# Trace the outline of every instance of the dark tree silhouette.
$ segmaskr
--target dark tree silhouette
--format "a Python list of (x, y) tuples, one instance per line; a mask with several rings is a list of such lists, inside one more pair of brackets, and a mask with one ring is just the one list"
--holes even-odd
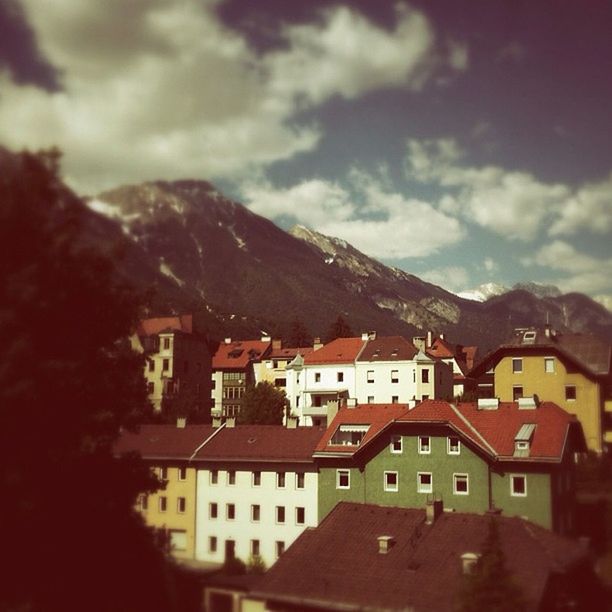
[(283, 417), (287, 403), (287, 399), (284, 391), (276, 387), (270, 383), (263, 381), (254, 386), (248, 388), (242, 398), (242, 404), (238, 418), (239, 422), (245, 424), (282, 424)]
[(289, 346), (298, 348), (310, 346), (312, 344), (313, 338), (306, 328), (302, 320), (296, 317), (291, 324), (289, 339)]
[(82, 229), (87, 212), (82, 202), (57, 179), (58, 154), (55, 150), (46, 155), (12, 154), (0, 148), (0, 240), (5, 255), (0, 259), (0, 334), (3, 344), (0, 379), (0, 526), (5, 564), (0, 595), (0, 609), (29, 610), (165, 610), (172, 606), (166, 557), (157, 546), (153, 535), (133, 509), (138, 493), (155, 490), (159, 484), (136, 457), (114, 458), (111, 449), (121, 427), (133, 424), (147, 405), (141, 359), (130, 350), (126, 340), (138, 317), (138, 297), (116, 279), (112, 262), (84, 241)]
[(330, 342), (338, 338), (342, 338), (353, 337), (354, 335), (353, 331), (348, 323), (342, 316), (343, 315), (338, 315), (337, 319), (332, 323), (327, 333), (326, 337), (325, 342)]

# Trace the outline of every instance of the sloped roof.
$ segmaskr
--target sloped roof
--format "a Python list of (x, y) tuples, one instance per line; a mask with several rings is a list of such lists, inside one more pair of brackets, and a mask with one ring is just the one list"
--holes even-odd
[(245, 369), (251, 361), (259, 361), (264, 357), (271, 346), (271, 340), (262, 341), (260, 340), (246, 340), (242, 341), (233, 341), (229, 343), (221, 343), (212, 359), (212, 369)]
[(140, 321), (137, 328), (137, 335), (141, 337), (155, 335), (165, 331), (180, 331), (186, 333), (192, 333), (193, 329), (193, 318), (191, 314), (187, 314), (176, 316), (151, 318)]
[(316, 427), (299, 427), (291, 429), (278, 425), (240, 425), (232, 428), (225, 427), (221, 430), (195, 455), (194, 460), (223, 460), (238, 461), (242, 460), (279, 461), (312, 461), (312, 455), (317, 444), (324, 433), (323, 429)]
[(401, 336), (388, 336), (378, 337), (368, 340), (360, 354), (357, 361), (361, 362), (366, 361), (401, 361), (412, 360), (417, 353), (417, 350), (413, 344), (405, 338)]
[(433, 339), (431, 347), (427, 348), (427, 352), (430, 356), (442, 359), (447, 359), (454, 358), (462, 372), (466, 374), (473, 366), (478, 347), (474, 346), (464, 346), (451, 343), (444, 338), (438, 337)]
[(312, 347), (282, 347), (280, 348), (273, 348), (271, 352), (267, 356), (268, 359), (286, 359), (291, 360), (299, 354), (303, 356), (311, 352), (315, 349)]
[(115, 454), (119, 455), (129, 452), (138, 452), (144, 459), (189, 459), (198, 446), (214, 432), (212, 425), (186, 425), (183, 429), (174, 425), (158, 424), (140, 425), (137, 432), (123, 431), (120, 436), (114, 448)]
[(361, 350), (366, 342), (360, 337), (352, 338), (338, 338), (324, 345), (324, 346), (305, 355), (304, 361), (306, 365), (321, 364), (329, 364), (352, 363), (356, 360), (359, 355)]
[[(252, 594), (270, 601), (285, 602), (304, 607), (328, 604), (327, 608), (396, 610), (412, 608), (418, 610), (454, 611), (462, 582), (461, 555), (467, 552), (481, 553), (491, 517), (476, 514), (444, 513), (431, 525), (425, 524), (425, 510), (387, 507), (365, 504), (340, 502), (317, 528), (306, 530), (263, 577)], [(526, 600), (526, 610), (537, 610), (551, 572), (568, 568), (573, 564), (586, 559), (586, 551), (578, 544), (519, 518), (497, 517), (500, 539), (508, 569), (518, 584)], [(396, 541), (387, 554), (378, 553), (378, 536), (391, 536)]]

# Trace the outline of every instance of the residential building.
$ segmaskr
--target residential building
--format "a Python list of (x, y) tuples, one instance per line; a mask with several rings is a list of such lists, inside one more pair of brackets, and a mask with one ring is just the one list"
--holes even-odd
[(510, 401), (523, 397), (537, 395), (540, 399), (554, 402), (568, 412), (577, 416), (582, 425), (589, 450), (601, 453), (607, 444), (612, 444), (612, 369), (611, 346), (594, 336), (572, 333), (557, 333), (548, 325), (544, 330), (530, 329), (519, 329), (512, 340), (488, 354), (472, 372), (471, 376), (479, 380), (479, 388), (502, 401)]
[(303, 531), (318, 524), (318, 480), (317, 467), (311, 455), (324, 432), (317, 428), (297, 427), (295, 420), (290, 420), (289, 427), (265, 425), (243, 425), (234, 427), (229, 419), (193, 456), (193, 463), (197, 465), (197, 525), (196, 558), (201, 561), (221, 563), (227, 558), (236, 557), (246, 562), (252, 557), (259, 556), (269, 568)]
[(171, 411), (181, 414), (187, 414), (194, 411), (208, 410), (210, 406), (211, 368), (211, 358), (206, 339), (194, 331), (192, 315), (175, 316), (145, 319), (139, 323), (135, 334), (132, 338), (132, 345), (134, 349), (144, 353), (146, 358), (144, 372), (149, 399), (156, 411)]
[(260, 340), (242, 340), (234, 341), (230, 338), (226, 338), (219, 346), (212, 359), (212, 388), (211, 395), (213, 403), (212, 417), (235, 417), (239, 413), (243, 396), (248, 386), (257, 384), (256, 370), (271, 351), (272, 346), (271, 339), (263, 335)]
[(255, 378), (257, 383), (262, 382), (268, 382), (286, 391), (287, 383), (286, 367), (299, 355), (303, 356), (313, 351), (313, 347), (282, 347), (282, 339), (272, 339), (271, 344), (271, 349), (265, 358), (255, 365)]
[[(440, 506), (432, 503), (425, 509), (390, 508), (378, 505), (341, 502), (317, 528), (305, 531), (275, 566), (253, 585), (247, 595), (242, 594), (242, 610), (373, 610), (384, 611), (397, 610), (453, 612), (457, 609), (466, 576), (472, 572), (477, 561), (483, 552), (491, 517), (484, 515), (440, 512)], [(602, 591), (592, 570), (586, 548), (578, 543), (518, 518), (496, 517), (500, 545), (510, 577), (518, 587), (523, 598), (525, 611), (573, 609), (603, 609)]]
[(138, 453), (166, 486), (153, 494), (140, 497), (137, 501), (137, 508), (149, 526), (167, 531), (173, 556), (178, 559), (195, 559), (196, 525), (196, 467), (189, 461), (195, 450), (215, 432), (211, 425), (186, 425), (181, 421), (180, 426), (168, 425), (141, 425), (137, 432), (123, 431), (115, 447), (115, 455), (121, 455), (132, 452)]
[(319, 520), (323, 519), (339, 501), (347, 501), (406, 507), (422, 507), (426, 499), (432, 497), (443, 501), (445, 507), (461, 512), (501, 511), (504, 515), (524, 517), (547, 528), (563, 533), (572, 531), (574, 498), (573, 454), (585, 449), (581, 427), (576, 419), (554, 404), (524, 399), (519, 402), (498, 403), (496, 399), (456, 405), (441, 401), (425, 400), (412, 409), (402, 405), (368, 405), (341, 409), (319, 443), (314, 456), (319, 465)]

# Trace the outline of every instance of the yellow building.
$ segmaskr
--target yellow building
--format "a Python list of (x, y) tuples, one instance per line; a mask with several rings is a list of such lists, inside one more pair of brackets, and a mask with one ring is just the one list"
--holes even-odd
[(479, 380), (480, 390), (488, 389), (488, 394), (503, 401), (513, 401), (519, 398), (537, 395), (540, 400), (553, 402), (578, 418), (582, 425), (588, 448), (599, 453), (603, 451), (607, 444), (612, 444), (612, 393), (611, 346), (595, 337), (584, 334), (561, 334), (548, 327), (542, 331), (531, 329), (517, 329), (513, 341), (498, 348), (491, 353), (472, 371), (471, 375)]
[(165, 484), (164, 488), (150, 495), (141, 497), (136, 503), (147, 525), (167, 531), (172, 554), (176, 559), (195, 559), (196, 506), (196, 470), (190, 462), (193, 452), (215, 432), (211, 425), (185, 425), (183, 421), (178, 425), (142, 425), (137, 433), (123, 432), (115, 450), (118, 455), (136, 451)]

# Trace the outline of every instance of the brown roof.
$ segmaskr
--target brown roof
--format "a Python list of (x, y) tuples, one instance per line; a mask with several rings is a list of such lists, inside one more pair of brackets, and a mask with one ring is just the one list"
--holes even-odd
[(195, 456), (195, 460), (255, 460), (268, 461), (272, 460), (301, 461), (312, 462), (312, 455), (319, 440), (325, 431), (317, 427), (299, 427), (291, 429), (278, 425), (240, 425), (232, 428), (224, 427)]
[(273, 348), (271, 352), (267, 356), (268, 359), (287, 359), (292, 360), (297, 354), (301, 354), (303, 356), (313, 351), (313, 347), (283, 347), (279, 348)]
[(191, 314), (175, 316), (151, 318), (140, 321), (137, 330), (137, 336), (149, 336), (158, 334), (165, 331), (181, 331), (185, 333), (192, 333), (193, 329), (193, 322)]
[(211, 425), (186, 425), (183, 429), (173, 425), (141, 425), (137, 432), (123, 431), (115, 446), (115, 453), (119, 455), (129, 452), (138, 452), (144, 459), (189, 459), (198, 446), (210, 436), (214, 431)]
[[(306, 530), (264, 576), (252, 595), (272, 601), (291, 603), (300, 607), (323, 605), (328, 608), (393, 610), (413, 608), (418, 612), (423, 610), (444, 612), (456, 610), (458, 594), (462, 584), (461, 555), (467, 552), (480, 553), (488, 531), (489, 516), (458, 513), (444, 513), (431, 525), (425, 524), (425, 510), (409, 509), (343, 502), (338, 504), (317, 528)], [(586, 558), (585, 550), (576, 543), (519, 518), (497, 517), (501, 544), (509, 571), (522, 591), (527, 603), (525, 610), (537, 609), (550, 575)], [(393, 536), (395, 543), (387, 554), (378, 553), (378, 536)]]
[(248, 340), (242, 341), (235, 341), (228, 343), (222, 342), (212, 359), (212, 369), (244, 369), (253, 361), (260, 361), (271, 347), (271, 341)]
[(377, 337), (368, 341), (359, 356), (358, 361), (389, 361), (412, 360), (418, 351), (411, 342), (401, 336), (389, 336), (385, 337)]
[(357, 358), (366, 341), (359, 337), (353, 338), (338, 338), (326, 344), (322, 347), (307, 354), (304, 359), (305, 364), (322, 364), (353, 363)]

